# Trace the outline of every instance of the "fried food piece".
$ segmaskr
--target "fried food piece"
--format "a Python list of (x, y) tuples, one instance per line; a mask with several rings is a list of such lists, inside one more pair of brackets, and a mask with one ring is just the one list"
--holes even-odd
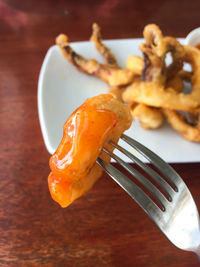
[(189, 124), (182, 115), (181, 115), (176, 111), (174, 110), (164, 109), (163, 112), (171, 126), (177, 131), (186, 139), (190, 141), (196, 142), (200, 142), (200, 116), (198, 112), (198, 119), (195, 126)]
[[(178, 92), (182, 92), (184, 88), (183, 78), (184, 80), (188, 80), (188, 78), (190, 75), (190, 73), (185, 71), (180, 71), (177, 75), (167, 81), (167, 85), (166, 86), (167, 88), (170, 87), (174, 89), (174, 90)], [(130, 55), (127, 60), (126, 63), (126, 68), (134, 72), (135, 74), (142, 75), (142, 72), (144, 68), (144, 61), (142, 57), (134, 55)]]
[(100, 177), (102, 173), (101, 167), (96, 163), (96, 159), (100, 157), (108, 162), (111, 158), (106, 154), (100, 151), (103, 146), (112, 152), (113, 147), (107, 143), (111, 140), (116, 143), (123, 132), (130, 127), (132, 120), (128, 106), (120, 102), (114, 97), (108, 94), (106, 95), (100, 95), (89, 99), (70, 116), (64, 126), (63, 137), (59, 147), (50, 159), (50, 164), (51, 172), (48, 178), (49, 188), (52, 198), (63, 207), (67, 206), (90, 189), (93, 185)]
[(183, 92), (184, 86), (184, 81), (182, 77), (183, 73), (182, 75), (182, 71), (179, 75), (179, 73), (171, 79), (169, 79), (166, 83), (166, 88), (173, 88), (173, 90), (175, 90), (177, 92)]
[(144, 58), (144, 67), (142, 73), (142, 80), (145, 81), (152, 81), (160, 84), (164, 84), (166, 80), (166, 78), (164, 74), (165, 67), (165, 63), (163, 59), (163, 55), (162, 55), (164, 48), (163, 40), (163, 36), (161, 31), (157, 25), (151, 24), (149, 24), (144, 28), (143, 35), (145, 39), (146, 43), (142, 43), (139, 47), (142, 52), (143, 52)]
[(193, 110), (199, 106), (199, 105), (198, 101), (190, 96), (190, 94), (186, 95), (185, 94), (176, 92), (173, 88), (164, 88), (166, 87), (160, 85), (153, 82), (134, 82), (126, 88), (122, 95), (123, 100), (128, 103), (134, 102), (141, 103), (151, 106), (156, 107), (160, 107), (179, 110), (185, 111), (189, 111)]
[(180, 70), (178, 74), (179, 74), (180, 78), (184, 80), (184, 81), (191, 82), (192, 77), (193, 73), (193, 72), (182, 70)]
[[(173, 48), (168, 46), (169, 38), (167, 40), (165, 37), (165, 42), (163, 42), (163, 37), (162, 33), (159, 28), (155, 25), (148, 25), (144, 30), (144, 36), (146, 40), (146, 44), (142, 44), (140, 47), (144, 54), (144, 59), (140, 57), (132, 55), (128, 57), (126, 64), (127, 69), (129, 69), (138, 74), (142, 76), (143, 80), (147, 82), (150, 81), (158, 84), (163, 85), (167, 82), (167, 87), (172, 87), (177, 92), (182, 92), (183, 90), (184, 84), (180, 76), (177, 75), (167, 80), (165, 72), (167, 68), (165, 61), (166, 53), (168, 52)], [(134, 102), (132, 110), (132, 114), (133, 118), (136, 117), (140, 120), (141, 126), (146, 129), (152, 129), (157, 128), (161, 126), (163, 122), (163, 117), (162, 112), (158, 109), (153, 108), (144, 104), (138, 104), (138, 107)], [(173, 50), (174, 58), (180, 56), (181, 53), (176, 53), (176, 49)], [(180, 44), (176, 40), (174, 45), (179, 48)], [(182, 65), (180, 63), (178, 71)]]
[[(148, 24), (144, 29), (143, 33), (146, 43), (140, 44), (140, 50), (144, 53), (145, 64), (142, 77), (144, 81), (152, 81), (163, 85), (168, 80), (174, 77), (183, 66), (183, 59), (184, 51), (183, 47), (175, 38), (169, 37), (163, 37), (162, 33), (160, 29), (157, 25), (153, 24)], [(170, 53), (172, 58), (172, 62), (168, 67), (165, 61), (167, 53)]]
[(162, 57), (163, 55), (163, 51), (165, 51), (165, 47), (163, 41), (163, 35), (160, 29), (157, 25), (153, 24), (149, 24), (145, 26), (143, 33), (144, 39), (145, 37), (146, 44), (144, 44), (144, 46), (151, 51), (151, 54), (155, 54), (159, 57)]
[[(166, 67), (166, 75), (167, 81), (170, 79), (174, 78), (177, 74), (183, 67), (184, 48), (183, 47), (180, 43), (179, 41), (172, 37), (167, 37), (164, 37), (164, 41), (165, 49), (164, 56), (166, 60), (167, 53), (170, 53), (172, 60), (171, 64)], [(166, 61), (165, 64), (166, 66)]]
[(85, 176), (92, 167), (94, 162), (98, 156), (101, 150), (101, 148), (108, 133), (115, 126), (117, 122), (117, 118), (115, 114), (109, 110), (101, 109), (94, 109), (87, 101), (83, 105), (70, 116), (67, 121), (64, 125), (64, 129), (63, 138), (55, 154), (51, 156), (50, 163), (50, 167), (53, 172), (64, 178), (73, 181), (79, 180), (81, 177)]
[(186, 77), (188, 78), (189, 82), (190, 80), (192, 85), (192, 90), (190, 94), (191, 98), (196, 100), (200, 105), (200, 50), (197, 49), (197, 48), (190, 46), (184, 46), (184, 52), (185, 50), (184, 58), (184, 62), (191, 64), (192, 70), (192, 72), (187, 74), (189, 75), (187, 77), (186, 75), (187, 72), (184, 72), (185, 76)]
[(112, 95), (120, 101), (123, 102), (122, 98), (122, 94), (124, 90), (124, 88), (116, 87), (111, 87), (109, 90), (109, 94), (111, 94)]
[[(141, 45), (141, 49), (145, 56), (145, 63), (142, 75), (143, 82), (134, 82), (130, 85), (127, 86), (122, 96), (123, 100), (128, 103), (135, 102), (141, 103), (152, 106), (185, 111), (194, 111), (200, 104), (200, 52), (198, 49), (188, 46), (183, 47), (175, 38), (169, 37), (162, 37), (162, 34), (159, 28), (155, 25), (147, 25), (144, 30), (144, 35), (146, 43)], [(171, 87), (166, 87), (174, 77), (180, 72), (184, 62), (191, 63), (193, 72), (191, 75), (192, 90), (191, 94), (185, 94), (176, 90)], [(169, 66), (166, 66), (165, 59), (166, 53), (170, 52), (173, 60)]]
[[(200, 115), (199, 109), (194, 110), (193, 112), (189, 111), (188, 116), (189, 114), (190, 122), (182, 115), (181, 115), (175, 110), (171, 110), (165, 109), (167, 110), (163, 110), (163, 112), (171, 126), (177, 131), (186, 139), (190, 141), (196, 142), (200, 142)], [(182, 76), (182, 79), (192, 83), (192, 91), (189, 95), (191, 98), (196, 99), (200, 104), (200, 61), (199, 63), (200, 57), (200, 53), (195, 47), (189, 46), (184, 46), (185, 53), (184, 57), (184, 61), (191, 64), (192, 68), (192, 72), (189, 72), (183, 71), (179, 74)]]
[[(135, 118), (139, 119), (141, 126), (145, 129), (154, 129), (158, 128), (162, 125), (164, 120), (163, 115), (160, 109), (151, 107), (144, 104), (140, 104), (134, 103), (130, 105), (132, 117)], [(133, 71), (133, 72), (139, 74), (137, 75), (141, 75), (144, 68), (144, 61), (142, 57), (141, 57), (133, 55), (129, 56), (126, 62), (126, 68)], [(171, 87), (177, 91), (178, 92), (182, 92), (184, 87), (184, 84), (182, 79), (180, 75), (177, 75), (168, 81), (167, 86), (167, 87)]]
[[(93, 26), (93, 32), (91, 38), (100, 54), (104, 57), (105, 64), (101, 64), (93, 59), (86, 59), (71, 49), (66, 35), (59, 35), (56, 41), (64, 56), (79, 70), (91, 75), (98, 77), (106, 82), (111, 86), (110, 93), (115, 96), (120, 101), (130, 103), (133, 118), (138, 118), (144, 128), (149, 129), (159, 127), (163, 121), (163, 114), (160, 109), (168, 109), (174, 112), (179, 122), (182, 117), (177, 113), (177, 110), (188, 112), (189, 116), (193, 118), (193, 122), (196, 123), (196, 116), (192, 116), (199, 110), (200, 103), (200, 52), (196, 47), (185, 46), (181, 45), (175, 38), (163, 36), (162, 32), (158, 26), (154, 24), (150, 24), (145, 27), (143, 34), (146, 42), (140, 45), (140, 49), (143, 53), (143, 58), (133, 55), (129, 57), (126, 63), (127, 70), (121, 69), (118, 65), (115, 56), (111, 53), (110, 49), (103, 44), (100, 31), (100, 27), (94, 23)], [(184, 94), (184, 81), (191, 82), (192, 88), (191, 93)], [(184, 62), (191, 64), (192, 68), (191, 72), (182, 70)], [(169, 53), (172, 60), (171, 64), (167, 65), (166, 59)], [(188, 123), (183, 119), (185, 127)]]
[(127, 60), (126, 63), (126, 67), (127, 69), (132, 71), (136, 74), (141, 75), (142, 73), (143, 68), (144, 70), (144, 62), (142, 57), (134, 55), (130, 55)]
[[(200, 142), (200, 113), (199, 108), (191, 112), (190, 110), (187, 114), (190, 120), (190, 121), (184, 116), (180, 114), (175, 110), (172, 110), (164, 109), (163, 112), (171, 126), (177, 131), (186, 139), (190, 141), (196, 142)], [(192, 83), (192, 91), (189, 95), (194, 99), (195, 99), (200, 103), (200, 68), (200, 64), (199, 62), (200, 58), (200, 54), (198, 50), (194, 47), (190, 46), (185, 46), (184, 48), (185, 52), (184, 61), (191, 64), (192, 68), (192, 72), (188, 72), (184, 71), (180, 72), (180, 77), (181, 75), (182, 79)]]
[(160, 127), (163, 123), (164, 118), (163, 117), (162, 112), (158, 109), (150, 107), (144, 104), (136, 104), (134, 107), (134, 103), (131, 107), (131, 114), (133, 118), (138, 118), (142, 127), (145, 129), (155, 129)]
[(111, 67), (119, 67), (116, 59), (114, 55), (114, 54), (111, 53), (109, 48), (105, 46), (102, 42), (102, 39), (99, 25), (95, 23), (94, 22), (92, 26), (93, 30), (90, 40), (94, 42), (96, 48), (103, 57), (105, 61), (105, 65), (106, 64)]
[[(86, 59), (82, 56), (78, 54), (70, 47), (67, 36), (63, 34), (60, 34), (56, 39), (56, 43), (60, 49), (64, 57), (72, 63), (78, 70), (97, 77), (103, 80), (111, 86), (115, 87), (116, 86), (125, 85), (129, 83), (133, 80), (134, 75), (131, 71), (119, 68), (112, 61), (112, 64), (101, 64), (94, 59), (90, 59), (88, 60)], [(108, 57), (109, 52), (107, 50), (107, 62), (110, 58), (114, 59), (113, 58), (112, 56)], [(103, 47), (100, 45), (99, 43), (99, 47)]]

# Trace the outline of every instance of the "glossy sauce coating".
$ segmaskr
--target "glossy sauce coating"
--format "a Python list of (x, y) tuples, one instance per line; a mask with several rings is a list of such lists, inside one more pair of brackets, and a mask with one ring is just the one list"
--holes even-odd
[(70, 189), (75, 182), (77, 187), (81, 182), (81, 186), (84, 186), (84, 182), (79, 180), (84, 180), (94, 165), (109, 132), (117, 123), (117, 118), (115, 113), (111, 111), (103, 109), (96, 109), (95, 106), (88, 105), (87, 101), (73, 113), (66, 122), (64, 126), (63, 137), (61, 142), (57, 150), (50, 159), (50, 164), (51, 172), (48, 179), (50, 191), (53, 199), (58, 202), (62, 206), (66, 206), (66, 203), (70, 202)]

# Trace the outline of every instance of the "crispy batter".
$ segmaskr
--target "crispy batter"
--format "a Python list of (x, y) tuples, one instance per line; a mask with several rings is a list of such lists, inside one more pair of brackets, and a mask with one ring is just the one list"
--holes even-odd
[[(93, 32), (91, 38), (100, 54), (104, 57), (105, 64), (101, 64), (92, 58), (88, 60), (75, 52), (70, 46), (66, 35), (59, 35), (56, 41), (64, 56), (79, 70), (91, 75), (98, 77), (106, 82), (111, 86), (110, 93), (115, 96), (118, 100), (129, 103), (132, 111), (133, 118), (137, 117), (140, 121), (143, 128), (150, 129), (158, 127), (163, 123), (163, 116), (161, 110), (168, 109), (163, 113), (172, 125), (172, 127), (179, 131), (186, 139), (196, 142), (198, 133), (197, 127), (187, 123), (177, 111), (180, 110), (188, 113), (194, 124), (200, 125), (196, 120), (196, 114), (200, 107), (200, 52), (197, 48), (189, 46), (183, 46), (174, 37), (163, 36), (162, 32), (158, 26), (154, 24), (150, 24), (145, 27), (143, 33), (145, 41), (139, 47), (143, 54), (143, 58), (133, 55), (129, 56), (126, 63), (126, 69), (121, 69), (118, 65), (115, 56), (111, 53), (110, 49), (103, 44), (100, 31), (100, 27), (95, 23), (93, 25)], [(188, 93), (184, 93), (184, 81), (192, 83), (192, 90)], [(187, 125), (190, 133), (194, 128), (194, 134), (189, 137), (181, 130), (182, 124), (186, 129)], [(186, 62), (192, 66), (192, 71), (185, 71), (182, 65)], [(166, 59), (170, 53), (172, 62), (167, 66)], [(169, 110), (173, 116), (173, 120), (168, 119)], [(178, 123), (175, 128), (174, 121)]]
[(106, 64), (111, 67), (119, 67), (116, 59), (114, 55), (114, 54), (111, 53), (109, 48), (105, 46), (102, 42), (101, 34), (99, 24), (98, 26), (95, 22), (92, 26), (93, 30), (90, 40), (94, 42), (96, 48), (103, 57), (105, 61), (105, 65)]
[(163, 117), (162, 113), (160, 110), (160, 109), (150, 107), (144, 104), (138, 104), (134, 105), (134, 104), (130, 107), (131, 109), (131, 113), (133, 118), (135, 118), (139, 119), (141, 126), (145, 129), (155, 129), (160, 127), (163, 123), (164, 118)]
[(166, 88), (172, 88), (177, 92), (183, 92), (184, 88), (184, 82), (185, 78), (184, 80), (181, 75), (183, 74), (181, 73), (179, 73), (171, 79), (169, 79), (166, 83)]
[[(184, 85), (183, 80), (187, 80), (186, 81), (190, 80), (191, 74), (190, 72), (184, 71), (182, 70), (178, 72), (177, 75), (170, 79), (166, 82), (166, 86), (167, 88), (170, 87), (177, 91), (178, 92), (182, 92), (184, 88)], [(126, 68), (132, 71), (136, 74), (138, 75), (142, 75), (142, 72), (144, 68), (144, 61), (142, 57), (134, 55), (130, 55), (127, 60), (126, 63)]]
[(189, 95), (184, 95), (186, 94), (176, 92), (173, 88), (164, 88), (166, 87), (160, 85), (153, 82), (145, 82), (141, 81), (143, 82), (135, 82), (128, 86), (122, 95), (122, 97), (124, 101), (129, 103), (134, 102), (142, 103), (148, 105), (156, 107), (160, 107), (179, 110), (185, 111), (189, 111), (193, 110), (199, 106), (199, 104), (197, 100), (193, 98)]
[[(148, 81), (152, 81), (163, 85), (166, 81), (174, 77), (178, 71), (182, 68), (183, 64), (183, 59), (184, 51), (182, 46), (175, 38), (169, 37), (163, 37), (162, 33), (158, 26), (153, 24), (150, 24), (145, 27), (143, 32), (146, 43), (140, 44), (140, 49), (144, 54), (145, 64), (143, 72), (143, 80)], [(172, 58), (172, 62), (168, 67), (165, 61), (167, 53), (170, 53)]]
[(70, 47), (67, 36), (63, 34), (61, 34), (56, 38), (56, 42), (60, 49), (64, 57), (65, 57), (79, 70), (91, 75), (93, 75), (103, 80), (111, 86), (117, 86), (129, 84), (133, 79), (134, 75), (131, 71), (122, 69), (118, 67), (108, 64), (101, 64), (95, 60), (91, 59), (87, 60), (82, 56), (78, 54)]
[(130, 55), (127, 60), (126, 63), (126, 67), (127, 69), (132, 71), (136, 74), (141, 75), (142, 73), (142, 71), (144, 67), (144, 62), (142, 57), (134, 55)]
[(177, 131), (186, 139), (190, 141), (196, 142), (200, 142), (200, 117), (198, 114), (198, 122), (196, 126), (193, 126), (186, 122), (185, 118), (178, 113), (178, 112), (174, 110), (164, 109), (163, 112), (171, 126)]
[[(180, 120), (183, 118), (175, 111), (178, 110), (193, 112), (199, 107), (200, 103), (200, 52), (195, 48), (187, 46), (182, 46), (175, 38), (169, 37), (163, 37), (162, 33), (156, 25), (147, 25), (144, 30), (144, 35), (146, 42), (140, 46), (141, 49), (144, 54), (144, 65), (142, 75), (142, 81), (133, 82), (131, 85), (127, 86), (122, 96), (123, 100), (130, 103), (135, 102), (157, 107), (160, 107), (173, 110), (174, 118), (176, 117), (176, 122), (180, 122), (173, 128), (177, 129), (179, 124), (181, 126)], [(196, 128), (183, 121), (185, 128), (188, 126), (191, 132), (195, 128), (194, 135), (186, 136), (180, 128), (179, 132), (185, 137), (191, 141), (193, 136), (195, 142), (197, 140), (196, 135)], [(184, 94), (183, 90), (184, 88), (184, 80), (192, 82), (192, 90), (190, 94)], [(192, 67), (192, 72), (187, 72), (182, 69), (184, 61), (190, 63)], [(168, 67), (166, 64), (165, 59), (168, 52), (171, 52), (172, 62)]]
[[(192, 90), (191, 95), (190, 93), (191, 98), (195, 99), (199, 104), (200, 106), (200, 52), (197, 48), (190, 46), (184, 46), (184, 50), (185, 52), (184, 57), (184, 61), (191, 64), (192, 70), (191, 76), (187, 78), (191, 81), (192, 85)], [(185, 74), (186, 76), (186, 71)]]
[[(197, 109), (192, 112), (191, 111), (186, 114), (187, 115), (188, 115), (190, 121), (184, 116), (178, 113), (176, 110), (172, 110), (164, 109), (163, 112), (171, 126), (176, 130), (186, 139), (190, 141), (196, 142), (200, 142), (200, 113), (199, 109)], [(192, 83), (192, 92), (188, 95), (192, 97), (190, 98), (196, 99), (200, 104), (200, 74), (200, 64), (199, 62), (200, 58), (200, 54), (198, 50), (194, 47), (190, 46), (185, 46), (184, 49), (185, 50), (184, 61), (190, 63), (192, 67), (192, 72), (181, 71), (180, 75), (182, 79)]]

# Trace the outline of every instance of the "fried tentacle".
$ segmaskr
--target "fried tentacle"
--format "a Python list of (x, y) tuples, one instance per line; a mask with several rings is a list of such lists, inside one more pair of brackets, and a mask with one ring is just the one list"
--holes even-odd
[(144, 63), (144, 67), (142, 73), (142, 80), (145, 81), (151, 81), (158, 84), (162, 85), (165, 84), (166, 80), (165, 69), (165, 65), (164, 61), (160, 58), (150, 53), (152, 52), (148, 51), (150, 52), (145, 51), (141, 45), (141, 50), (143, 49)]
[(167, 81), (172, 78), (175, 77), (178, 72), (182, 69), (183, 65), (184, 50), (182, 45), (179, 42), (179, 41), (172, 37), (165, 37), (164, 40), (165, 49), (164, 53), (165, 57), (168, 52), (170, 52), (172, 59), (172, 63), (168, 66), (166, 68), (166, 73)]
[(185, 111), (189, 111), (193, 110), (199, 106), (199, 102), (194, 98), (192, 98), (190, 94), (186, 95), (185, 94), (176, 92), (173, 88), (165, 88), (165, 87), (152, 82), (135, 82), (128, 86), (127, 87), (122, 96), (122, 97), (124, 101), (129, 103), (134, 102), (142, 103), (148, 105), (156, 107), (160, 107), (179, 110)]
[[(162, 38), (162, 35), (158, 27), (150, 25), (145, 28), (144, 35), (147, 43), (142, 46), (148, 54), (147, 60), (144, 67), (146, 77), (145, 81), (135, 82), (128, 86), (122, 96), (123, 100), (130, 103), (132, 101), (141, 103), (152, 106), (185, 111), (193, 111), (200, 106), (200, 55), (200, 51), (194, 47), (188, 46), (182, 47), (175, 38), (167, 37)], [(170, 82), (182, 68), (183, 62), (187, 62), (191, 64), (193, 71), (191, 75), (192, 91), (190, 94), (178, 93), (177, 91), (181, 90), (181, 83), (179, 90), (175, 90), (169, 86)], [(162, 59), (164, 64), (166, 53), (170, 51), (171, 52), (173, 61), (170, 66), (162, 69), (163, 63), (156, 65), (156, 61)], [(162, 77), (162, 76), (166, 77), (166, 82)], [(189, 80), (189, 75), (185, 77)], [(186, 74), (184, 71), (181, 75)]]
[(111, 53), (109, 48), (105, 46), (102, 42), (102, 39), (99, 25), (95, 23), (92, 26), (93, 31), (90, 40), (94, 42), (96, 48), (103, 57), (105, 61), (106, 64), (111, 67), (118, 67), (118, 64), (116, 59), (114, 55), (114, 54)]
[(133, 71), (135, 74), (140, 75), (142, 74), (142, 71), (144, 67), (144, 62), (142, 57), (134, 55), (129, 55), (131, 56), (128, 56), (126, 63), (126, 68), (129, 70)]
[(143, 35), (144, 37), (146, 42), (145, 47), (151, 51), (152, 54), (156, 54), (158, 57), (162, 57), (163, 55), (163, 51), (165, 47), (164, 48), (163, 39), (163, 35), (160, 29), (157, 25), (153, 24), (149, 24), (144, 28)]
[(184, 118), (174, 110), (164, 109), (163, 112), (171, 126), (177, 131), (186, 139), (190, 141), (196, 142), (200, 142), (200, 115), (199, 117), (196, 126), (193, 126), (186, 122)]
[(80, 71), (87, 72), (85, 73), (92, 74), (98, 72), (100, 65), (96, 60), (88, 60), (86, 59), (82, 56), (78, 54), (73, 50), (69, 44), (67, 35), (61, 34), (56, 38), (56, 43), (60, 49), (64, 57), (66, 58)]
[(103, 80), (111, 86), (119, 86), (129, 84), (133, 79), (134, 75), (131, 71), (115, 67), (115, 68), (105, 64), (101, 64), (95, 60), (91, 59), (87, 60), (82, 56), (78, 54), (73, 50), (69, 44), (67, 35), (61, 34), (56, 38), (56, 42), (62, 53), (64, 57), (68, 59), (78, 70), (97, 77)]
[(166, 82), (166, 88), (172, 88), (177, 92), (183, 92), (184, 88), (184, 80), (186, 80), (182, 78), (182, 73), (180, 74), (178, 73), (177, 75), (170, 79)]
[[(163, 37), (162, 33), (158, 26), (153, 24), (151, 24), (146, 26), (143, 33), (146, 43), (140, 44), (140, 48), (144, 55), (145, 60), (145, 64), (143, 72), (143, 81), (152, 81), (163, 85), (169, 80), (174, 77), (183, 66), (183, 59), (184, 51), (182, 46), (175, 38), (169, 37)], [(165, 62), (167, 53), (170, 53), (172, 57), (172, 62), (168, 67)]]
[(145, 129), (154, 129), (158, 128), (162, 125), (164, 120), (162, 112), (158, 109), (148, 106), (144, 104), (134, 104), (130, 107), (131, 111), (131, 114), (133, 118), (138, 118), (142, 127)]
[(146, 43), (142, 43), (139, 47), (142, 52), (143, 52), (144, 58), (144, 66), (142, 74), (142, 80), (145, 81), (151, 81), (155, 82), (159, 84), (164, 84), (166, 80), (165, 73), (165, 63), (163, 59), (163, 48), (164, 50), (163, 41), (163, 36), (161, 31), (158, 26), (153, 24), (148, 24), (144, 29), (143, 33)]
[[(192, 112), (189, 109), (189, 113), (186, 114), (190, 117), (189, 118), (190, 122), (188, 122), (186, 118), (182, 115), (181, 115), (175, 110), (163, 109), (163, 112), (171, 126), (176, 130), (186, 139), (190, 141), (196, 142), (200, 142), (200, 113), (198, 109)], [(185, 55), (184, 56), (184, 61), (191, 64), (192, 68), (192, 72), (181, 71), (179, 74), (183, 80), (185, 80), (192, 83), (192, 92), (187, 96), (190, 96), (190, 98), (195, 100), (200, 104), (200, 68), (200, 52), (195, 47), (189, 46), (184, 46)]]
[[(185, 55), (184, 57), (184, 61), (191, 64), (192, 70), (191, 76), (189, 77), (188, 75), (188, 80), (189, 78), (192, 84), (192, 91), (190, 95), (192, 98), (197, 100), (200, 105), (200, 52), (197, 48), (190, 46), (184, 46)], [(186, 71), (185, 74), (186, 76)]]

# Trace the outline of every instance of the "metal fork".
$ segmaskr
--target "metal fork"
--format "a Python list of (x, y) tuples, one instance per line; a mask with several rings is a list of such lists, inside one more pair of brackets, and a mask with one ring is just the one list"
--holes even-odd
[[(122, 166), (138, 180), (149, 192), (150, 196), (147, 194), (136, 184), (116, 168), (100, 158), (97, 159), (97, 162), (109, 175), (115, 181), (135, 200), (150, 217), (172, 243), (179, 248), (188, 251), (192, 251), (200, 257), (200, 229), (199, 216), (197, 208), (189, 190), (181, 178), (172, 167), (163, 160), (157, 155), (146, 147), (129, 137), (123, 134), (120, 138), (134, 148), (146, 158), (163, 174), (166, 179), (163, 179), (159, 173), (155, 171), (135, 156), (117, 144), (110, 142), (110, 144), (127, 156), (152, 178), (155, 182), (154, 184), (137, 170), (113, 153), (104, 148), (102, 150)], [(160, 192), (159, 188), (163, 189)]]

